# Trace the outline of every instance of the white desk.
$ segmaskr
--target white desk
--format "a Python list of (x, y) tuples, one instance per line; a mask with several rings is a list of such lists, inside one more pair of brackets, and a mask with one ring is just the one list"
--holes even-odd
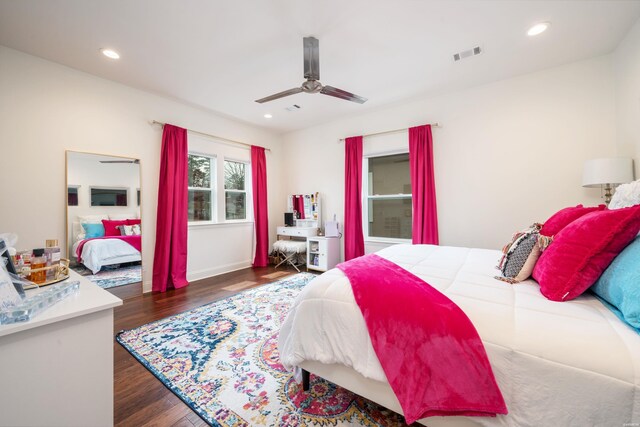
[(282, 226), (277, 226), (277, 235), (280, 236), (299, 237), (304, 238), (316, 236), (318, 230), (317, 226), (315, 227), (300, 227), (294, 226), (290, 227)]
[(113, 308), (122, 304), (121, 300), (72, 271), (70, 280), (80, 280), (80, 286), (77, 293), (66, 298), (40, 314), (30, 321), (0, 326), (0, 422), (0, 426), (113, 426), (113, 347), (114, 337)]

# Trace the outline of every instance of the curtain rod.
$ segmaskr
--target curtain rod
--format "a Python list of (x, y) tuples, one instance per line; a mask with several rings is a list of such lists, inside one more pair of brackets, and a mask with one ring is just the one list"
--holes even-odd
[[(207, 137), (220, 140), (227, 142), (241, 145), (249, 148), (253, 145), (242, 142), (210, 134), (186, 128), (185, 129), (189, 132), (201, 135)], [(153, 120), (149, 123), (153, 125), (158, 124), (164, 126), (165, 123)], [(265, 148), (265, 151), (272, 151), (268, 148)]]
[[(399, 129), (384, 131), (368, 134), (362, 135), (363, 137), (367, 137), (380, 135), (394, 133), (405, 131), (409, 129), (410, 128), (403, 128)], [(430, 123), (431, 127), (441, 127), (440, 123), (436, 122), (434, 123)], [(339, 141), (343, 141), (347, 138), (340, 138)]]

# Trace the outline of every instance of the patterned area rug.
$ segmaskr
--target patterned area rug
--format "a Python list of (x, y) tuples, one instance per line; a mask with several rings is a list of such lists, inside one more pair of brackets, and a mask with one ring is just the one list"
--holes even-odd
[(90, 270), (83, 267), (80, 269), (75, 268), (73, 269), (86, 278), (104, 289), (106, 289), (142, 281), (142, 270), (141, 265), (128, 266), (117, 268), (110, 268), (106, 267), (94, 275)]
[(305, 392), (280, 363), (277, 347), (278, 331), (293, 301), (303, 287), (315, 276), (309, 273), (300, 273), (267, 285), (251, 289), (222, 300), (118, 334), (117, 340), (123, 346), (173, 392), (212, 426), (406, 426), (402, 417), (346, 390), (312, 375), (310, 392)]

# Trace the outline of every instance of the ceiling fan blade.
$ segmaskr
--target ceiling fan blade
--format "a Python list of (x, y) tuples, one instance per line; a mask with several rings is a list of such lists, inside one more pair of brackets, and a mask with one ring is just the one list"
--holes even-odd
[(133, 163), (137, 164), (139, 162), (135, 160), (101, 160), (100, 163), (114, 164), (127, 163)]
[(310, 80), (320, 80), (319, 69), (319, 43), (318, 39), (311, 37), (304, 37), (303, 40), (304, 62), (304, 78)]
[(267, 102), (288, 96), (296, 94), (302, 92), (302, 88), (298, 87), (299, 88), (295, 88), (280, 92), (266, 97), (256, 100), (254, 101), (258, 103), (263, 103)]
[(365, 103), (368, 99), (340, 89), (334, 87), (328, 86), (324, 86), (320, 93), (331, 96), (361, 104)]

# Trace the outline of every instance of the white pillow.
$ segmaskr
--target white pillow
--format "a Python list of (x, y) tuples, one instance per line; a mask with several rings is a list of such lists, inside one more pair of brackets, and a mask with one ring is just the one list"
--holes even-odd
[(136, 213), (122, 213), (120, 214), (109, 214), (108, 216), (110, 220), (119, 220), (134, 219), (138, 218)]
[(141, 235), (141, 228), (140, 224), (134, 224), (132, 227), (132, 231), (133, 235)]
[(133, 234), (133, 226), (127, 225), (122, 225), (118, 227), (121, 231), (121, 235), (128, 236), (132, 236)]
[(619, 185), (616, 189), (614, 194), (608, 207), (610, 209), (618, 209), (632, 206), (640, 204), (640, 180), (638, 180), (633, 182)]
[(82, 224), (83, 223), (91, 224), (100, 223), (103, 219), (107, 219), (108, 217), (106, 214), (104, 215), (79, 215), (77, 218), (78, 222)]

